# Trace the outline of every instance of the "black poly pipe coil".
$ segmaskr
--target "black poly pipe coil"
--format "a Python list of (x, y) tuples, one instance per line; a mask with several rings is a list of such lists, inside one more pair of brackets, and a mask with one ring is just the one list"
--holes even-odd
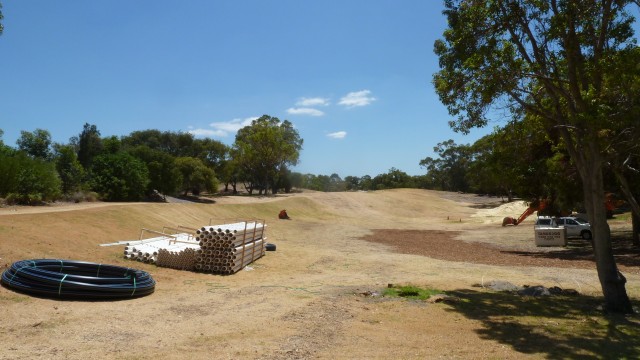
[(50, 259), (19, 260), (3, 272), (1, 279), (2, 284), (17, 291), (36, 296), (72, 299), (89, 299), (96, 300), (121, 299), (139, 297), (151, 294), (155, 288), (155, 280), (146, 271), (112, 265), (70, 260)]

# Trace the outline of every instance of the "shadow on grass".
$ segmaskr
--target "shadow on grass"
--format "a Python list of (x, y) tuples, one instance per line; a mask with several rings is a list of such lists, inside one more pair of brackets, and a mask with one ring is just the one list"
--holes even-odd
[[(529, 257), (566, 260), (567, 261), (590, 261), (595, 263), (595, 259), (591, 243), (587, 240), (573, 238), (568, 240), (567, 247), (557, 250), (552, 250), (543, 252), (535, 251), (501, 251), (504, 253)], [(612, 231), (612, 246), (614, 255), (617, 265), (629, 267), (636, 267), (640, 266), (640, 248), (633, 245), (631, 231)]]
[(197, 203), (210, 204), (214, 204), (215, 200), (202, 196), (185, 195), (181, 195), (176, 198), (189, 202)]
[(567, 296), (523, 297), (511, 293), (468, 290), (447, 291), (448, 295), (456, 296), (462, 300), (449, 304), (451, 310), (482, 323), (483, 329), (477, 331), (478, 335), (483, 339), (496, 341), (509, 346), (518, 352), (526, 354), (541, 354), (548, 358), (591, 359), (595, 358), (608, 359), (640, 359), (640, 317), (636, 315), (605, 315), (596, 309), (603, 302), (601, 298), (586, 296)]

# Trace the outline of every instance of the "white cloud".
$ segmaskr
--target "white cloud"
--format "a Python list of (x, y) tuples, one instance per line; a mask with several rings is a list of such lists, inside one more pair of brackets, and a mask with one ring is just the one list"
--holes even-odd
[(188, 131), (188, 133), (192, 134), (197, 137), (223, 137), (227, 135), (227, 133), (223, 131), (219, 130), (205, 129), (193, 129)]
[(306, 107), (321, 106), (325, 106), (329, 105), (329, 100), (330, 99), (317, 97), (313, 98), (302, 98), (296, 102), (296, 106)]
[(196, 136), (219, 137), (226, 137), (237, 132), (240, 129), (246, 126), (249, 126), (253, 120), (258, 119), (258, 117), (250, 117), (243, 119), (238, 118), (225, 122), (213, 122), (208, 125), (213, 129), (197, 129), (189, 130), (188, 132)]
[(348, 107), (354, 107), (367, 106), (377, 99), (371, 96), (370, 97), (371, 91), (369, 90), (360, 90), (362, 91), (351, 92), (346, 95), (340, 99), (339, 104)]
[(342, 131), (337, 131), (339, 132), (335, 132), (327, 134), (327, 138), (328, 137), (335, 139), (342, 139), (346, 137), (347, 133), (348, 132)]
[(295, 115), (300, 115), (319, 116), (323, 116), (324, 114), (325, 113), (317, 109), (311, 108), (290, 108), (286, 110), (288, 114)]
[(208, 125), (218, 130), (224, 131), (229, 133), (236, 132), (243, 127), (251, 125), (251, 121), (258, 119), (258, 117), (251, 117), (243, 119), (238, 118), (225, 122), (215, 122)]

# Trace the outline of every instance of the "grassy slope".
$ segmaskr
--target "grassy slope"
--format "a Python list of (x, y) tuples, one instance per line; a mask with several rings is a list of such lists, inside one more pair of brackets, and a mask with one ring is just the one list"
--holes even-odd
[[(193, 227), (199, 227), (210, 222), (216, 223), (239, 219), (261, 219), (266, 221), (268, 225), (277, 220), (277, 214), (283, 206), (299, 217), (307, 217), (316, 219), (331, 218), (329, 214), (308, 198), (288, 198), (283, 200), (251, 204), (142, 204), (121, 206), (117, 205), (85, 209), (77, 211), (51, 212), (38, 214), (0, 216), (0, 257), (4, 264), (27, 258), (71, 258), (99, 262), (118, 260), (120, 247), (118, 247), (118, 256), (114, 258), (113, 253), (116, 247), (99, 247), (98, 244), (139, 239), (141, 228), (147, 228), (159, 231), (165, 226), (174, 227), (178, 225)], [(144, 237), (154, 236), (147, 233)]]
[[(175, 334), (170, 343), (173, 349), (182, 346), (204, 358), (222, 342), (231, 349), (244, 349), (246, 338), (230, 338), (240, 328), (248, 334), (265, 326), (279, 327), (282, 339), (294, 339), (310, 328), (306, 344), (312, 344), (326, 331), (327, 345), (316, 346), (326, 358), (342, 355), (377, 357), (394, 354), (401, 358), (425, 358), (428, 354), (483, 358), (601, 357), (634, 358), (640, 354), (640, 347), (633, 345), (639, 331), (637, 319), (604, 317), (594, 309), (598, 298), (529, 300), (504, 294), (462, 288), (451, 293), (463, 299), (459, 303), (437, 307), (408, 302), (368, 300), (347, 296), (343, 284), (353, 286), (374, 281), (381, 283), (445, 277), (462, 278), (467, 265), (451, 264), (439, 269), (437, 262), (422, 258), (388, 254), (384, 260), (376, 258), (371, 246), (345, 239), (303, 238), (321, 233), (329, 225), (355, 233), (375, 228), (393, 228), (393, 224), (418, 227), (467, 226), (446, 223), (446, 217), (467, 219), (473, 210), (459, 207), (428, 192), (408, 190), (369, 193), (325, 194), (308, 197), (303, 195), (241, 204), (150, 204), (118, 205), (73, 211), (0, 216), (0, 264), (31, 258), (68, 258), (136, 267), (153, 271), (158, 282), (157, 295), (137, 300), (166, 312), (174, 311), (176, 298), (194, 308), (201, 301), (217, 301), (221, 314), (239, 311), (235, 304), (259, 320), (235, 325), (233, 329), (219, 334), (199, 321), (202, 316), (214, 324), (218, 311), (191, 317), (181, 312), (185, 329), (204, 329), (221, 338), (199, 345), (201, 335)], [(195, 227), (210, 223), (243, 218), (265, 219), (269, 226), (268, 235), (278, 241), (279, 248), (262, 263), (263, 271), (213, 278), (200, 274), (189, 274), (190, 283), (180, 281), (175, 271), (123, 260), (120, 247), (100, 247), (99, 244), (138, 238), (141, 228), (161, 229), (165, 226), (181, 225)], [(8, 338), (19, 335), (21, 341), (28, 341), (30, 333), (39, 329), (34, 324), (54, 322), (56, 318), (48, 302), (2, 290), (6, 297), (0, 303), (24, 313), (14, 320), (26, 318)], [(94, 313), (94, 307), (113, 312), (112, 304), (56, 303), (67, 314), (69, 325), (60, 324), (60, 340), (67, 338), (63, 331), (76, 331), (72, 324), (85, 322), (85, 316), (94, 316), (85, 326), (105, 320)], [(208, 297), (197, 300), (188, 299), (189, 294), (200, 294), (189, 288), (210, 286), (212, 281), (226, 289), (223, 297)], [(255, 291), (260, 299), (274, 297), (277, 301), (246, 305), (244, 298)], [(346, 334), (360, 334), (343, 344), (330, 336), (336, 328)], [(164, 351), (139, 343), (150, 355), (137, 354), (141, 359), (157, 356)], [(285, 207), (293, 221), (278, 221), (275, 215)], [(465, 334), (472, 341), (466, 346), (455, 337), (457, 333)], [(122, 333), (131, 332), (124, 321), (114, 321), (111, 327), (123, 326)], [(40, 337), (48, 350), (57, 348), (54, 334), (50, 343)], [(345, 257), (337, 249), (359, 254), (358, 260)], [(384, 341), (369, 343), (366, 338), (385, 335)], [(279, 354), (267, 344), (260, 343), (268, 354)], [(113, 347), (95, 345), (98, 354)], [(319, 314), (327, 317), (318, 324), (311, 322)], [(91, 355), (91, 347), (82, 347), (82, 356)], [(361, 267), (370, 273), (364, 274), (350, 268)], [(278, 303), (288, 299), (291, 310)], [(429, 339), (432, 349), (425, 348), (425, 337)], [(331, 285), (323, 283), (327, 278), (337, 282)], [(33, 312), (22, 303), (40, 309)], [(162, 325), (151, 322), (156, 332)], [(296, 262), (295, 258), (304, 258), (310, 262)], [(235, 296), (235, 303), (227, 300)]]

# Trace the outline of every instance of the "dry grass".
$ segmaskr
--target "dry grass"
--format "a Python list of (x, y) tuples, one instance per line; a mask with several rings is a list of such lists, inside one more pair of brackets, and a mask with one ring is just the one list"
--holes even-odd
[[(215, 197), (216, 204), (81, 204), (68, 207), (59, 206), (49, 212), (18, 208), (0, 208), (0, 260), (2, 265), (29, 258), (67, 258), (135, 267), (149, 271), (157, 281), (156, 293), (140, 299), (112, 302), (74, 302), (35, 298), (0, 287), (0, 342), (7, 345), (0, 349), (0, 359), (105, 359), (205, 359), (404, 358), (495, 358), (506, 359), (563, 357), (604, 357), (603, 348), (620, 357), (638, 357), (636, 320), (606, 317), (594, 310), (599, 302), (599, 285), (594, 269), (527, 266), (512, 267), (433, 258), (419, 254), (398, 254), (390, 244), (370, 242), (363, 239), (382, 229), (455, 232), (449, 243), (469, 242), (504, 247), (520, 246), (534, 252), (532, 234), (525, 227), (505, 228), (473, 216), (481, 207), (467, 196), (416, 190), (396, 190), (367, 193), (307, 193), (260, 198)], [(266, 219), (268, 241), (277, 244), (277, 251), (269, 253), (246, 269), (232, 276), (218, 276), (159, 268), (122, 259), (122, 247), (102, 247), (98, 244), (138, 238), (141, 227), (156, 229), (178, 225), (193, 226), (240, 218)], [(519, 284), (575, 287), (586, 297), (578, 299), (525, 300), (505, 294), (489, 292), (472, 286), (497, 278)], [(363, 296), (384, 289), (389, 283), (441, 289), (465, 299), (457, 304), (437, 304)], [(636, 302), (640, 297), (640, 280), (637, 268), (629, 267), (625, 272), (629, 281), (627, 289)], [(277, 212), (286, 208), (292, 220), (277, 220)]]

